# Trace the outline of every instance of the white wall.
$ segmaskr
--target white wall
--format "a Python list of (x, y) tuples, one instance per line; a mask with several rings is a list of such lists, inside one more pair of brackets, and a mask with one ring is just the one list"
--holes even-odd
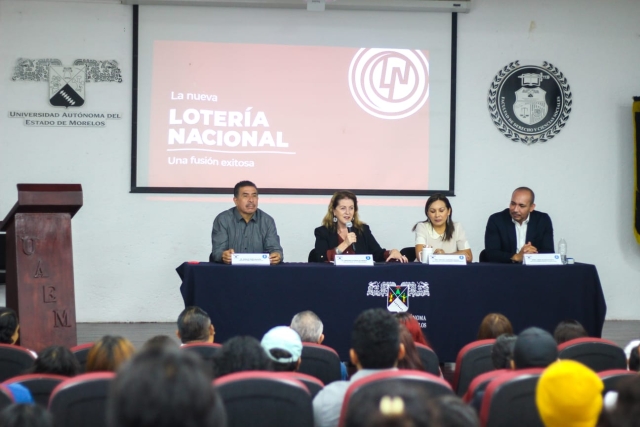
[[(477, 0), (471, 13), (459, 16), (458, 107), (454, 217), (465, 225), (476, 258), (483, 246), (484, 229), (488, 215), (507, 206), (512, 188), (525, 184), (536, 191), (538, 208), (552, 215), (557, 238), (566, 238), (570, 254), (578, 261), (597, 264), (608, 305), (608, 319), (640, 319), (640, 251), (632, 232), (633, 161), (631, 97), (640, 94), (640, 2), (633, 0), (529, 1)], [(0, 0), (0, 193), (0, 217), (10, 210), (17, 197), (15, 184), (23, 182), (81, 182), (86, 203), (73, 220), (77, 321), (173, 321), (182, 307), (175, 267), (185, 260), (205, 260), (210, 250), (210, 224), (217, 213), (231, 205), (231, 196), (201, 196), (193, 198), (129, 194), (131, 107), (131, 7), (122, 5)], [(516, 59), (532, 62), (551, 61), (567, 75), (573, 94), (573, 112), (563, 132), (549, 142), (529, 147), (508, 140), (493, 126), (486, 107), (488, 87), (499, 68)], [(105, 129), (26, 128), (19, 119), (8, 119), (8, 110), (35, 111), (47, 110), (47, 83), (11, 82), (12, 69), (17, 58), (60, 58), (65, 65), (78, 58), (118, 60), (123, 71), (124, 83), (88, 83), (85, 111), (122, 111), (124, 120), (110, 121)], [(305, 261), (313, 242), (313, 230), (323, 215), (328, 197), (262, 196), (261, 207), (276, 218), (287, 261)], [(398, 248), (412, 245), (411, 225), (423, 218), (423, 199), (387, 198), (404, 206), (390, 207), (375, 202), (381, 198), (362, 198), (361, 213), (383, 245)], [(279, 203), (283, 199), (292, 199), (292, 204)]]

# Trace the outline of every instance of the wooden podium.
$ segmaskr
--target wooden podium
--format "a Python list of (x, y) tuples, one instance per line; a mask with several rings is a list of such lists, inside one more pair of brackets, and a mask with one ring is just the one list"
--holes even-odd
[(18, 313), (20, 325), (20, 345), (38, 351), (52, 345), (75, 346), (77, 342), (72, 251), (71, 219), (83, 204), (81, 184), (18, 184), (18, 201), (0, 225), (0, 230), (7, 232), (7, 252), (6, 295), (7, 305)]

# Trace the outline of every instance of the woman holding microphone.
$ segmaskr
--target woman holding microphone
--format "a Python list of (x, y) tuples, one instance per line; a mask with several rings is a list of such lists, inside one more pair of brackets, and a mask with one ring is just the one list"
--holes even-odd
[(381, 248), (371, 232), (369, 226), (359, 220), (357, 198), (351, 191), (340, 191), (333, 194), (321, 226), (314, 230), (316, 255), (319, 262), (334, 261), (335, 255), (344, 254), (372, 254), (375, 262), (382, 262), (394, 260), (405, 263), (409, 261), (397, 249), (386, 250)]

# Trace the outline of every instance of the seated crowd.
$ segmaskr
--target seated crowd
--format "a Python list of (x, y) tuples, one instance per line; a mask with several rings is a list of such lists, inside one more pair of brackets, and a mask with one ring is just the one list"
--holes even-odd
[[(535, 389), (531, 388), (528, 403), (534, 410), (537, 421), (532, 424), (550, 427), (583, 426), (622, 427), (640, 425), (640, 375), (633, 375), (640, 367), (640, 341), (632, 341), (625, 351), (629, 372), (612, 387), (606, 388), (601, 375), (578, 361), (562, 358), (561, 351), (577, 339), (588, 337), (584, 328), (575, 320), (562, 321), (552, 334), (540, 328), (530, 327), (515, 335), (510, 321), (503, 314), (491, 313), (483, 319), (478, 332), (478, 343), (489, 346), (491, 367), (476, 374), (466, 390), (455, 390), (440, 376), (427, 373), (417, 349), (429, 345), (416, 319), (409, 313), (393, 314), (383, 309), (366, 310), (358, 316), (353, 325), (348, 364), (353, 372), (348, 378), (345, 364), (340, 364), (338, 380), (325, 384), (305, 373), (304, 346), (317, 346), (325, 340), (322, 321), (312, 311), (303, 311), (294, 316), (289, 326), (277, 326), (268, 330), (260, 341), (250, 336), (233, 337), (222, 344), (214, 344), (215, 329), (207, 313), (197, 307), (187, 307), (178, 317), (176, 335), (181, 345), (172, 337), (161, 335), (150, 338), (138, 352), (126, 337), (104, 336), (94, 343), (83, 358), (66, 347), (53, 345), (39, 352), (30, 368), (14, 374), (50, 374), (65, 377), (75, 377), (85, 372), (114, 372), (105, 401), (105, 424), (111, 427), (236, 426), (237, 400), (242, 393), (270, 393), (252, 384), (248, 390), (229, 387), (230, 381), (269, 377), (273, 382), (273, 390), (283, 384), (303, 388), (306, 402), (300, 410), (309, 412), (308, 427), (402, 427), (471, 427), (492, 425), (492, 400), (500, 384), (512, 378), (535, 376)], [(15, 401), (0, 411), (0, 426), (50, 426), (61, 425), (43, 405), (35, 403), (30, 388), (9, 378), (3, 385)], [(20, 334), (18, 317), (12, 309), (0, 307), (0, 344), (15, 346)], [(249, 405), (243, 410), (255, 420), (254, 425), (272, 426), (258, 409)], [(504, 425), (521, 425), (515, 421)]]

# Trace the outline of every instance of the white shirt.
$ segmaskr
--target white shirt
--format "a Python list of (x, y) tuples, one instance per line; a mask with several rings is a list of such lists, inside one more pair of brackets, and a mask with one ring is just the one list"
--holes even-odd
[(313, 400), (314, 424), (315, 427), (338, 427), (342, 406), (346, 392), (350, 385), (357, 380), (376, 373), (388, 371), (397, 370), (397, 368), (390, 368), (388, 369), (364, 369), (360, 370), (353, 375), (349, 381), (335, 381), (325, 386), (316, 396)]
[(526, 220), (522, 222), (522, 224), (518, 223), (516, 220), (512, 219), (512, 221), (515, 225), (516, 234), (517, 242), (516, 253), (520, 252), (521, 248), (526, 244), (526, 237), (529, 219), (530, 219), (530, 214)]
[(430, 222), (422, 222), (417, 224), (415, 232), (415, 245), (419, 244), (433, 247), (435, 249), (441, 249), (446, 253), (451, 253), (466, 249), (470, 249), (466, 236), (466, 234), (460, 223), (454, 221), (454, 231), (451, 239), (447, 241), (443, 241), (443, 235), (436, 232)]

